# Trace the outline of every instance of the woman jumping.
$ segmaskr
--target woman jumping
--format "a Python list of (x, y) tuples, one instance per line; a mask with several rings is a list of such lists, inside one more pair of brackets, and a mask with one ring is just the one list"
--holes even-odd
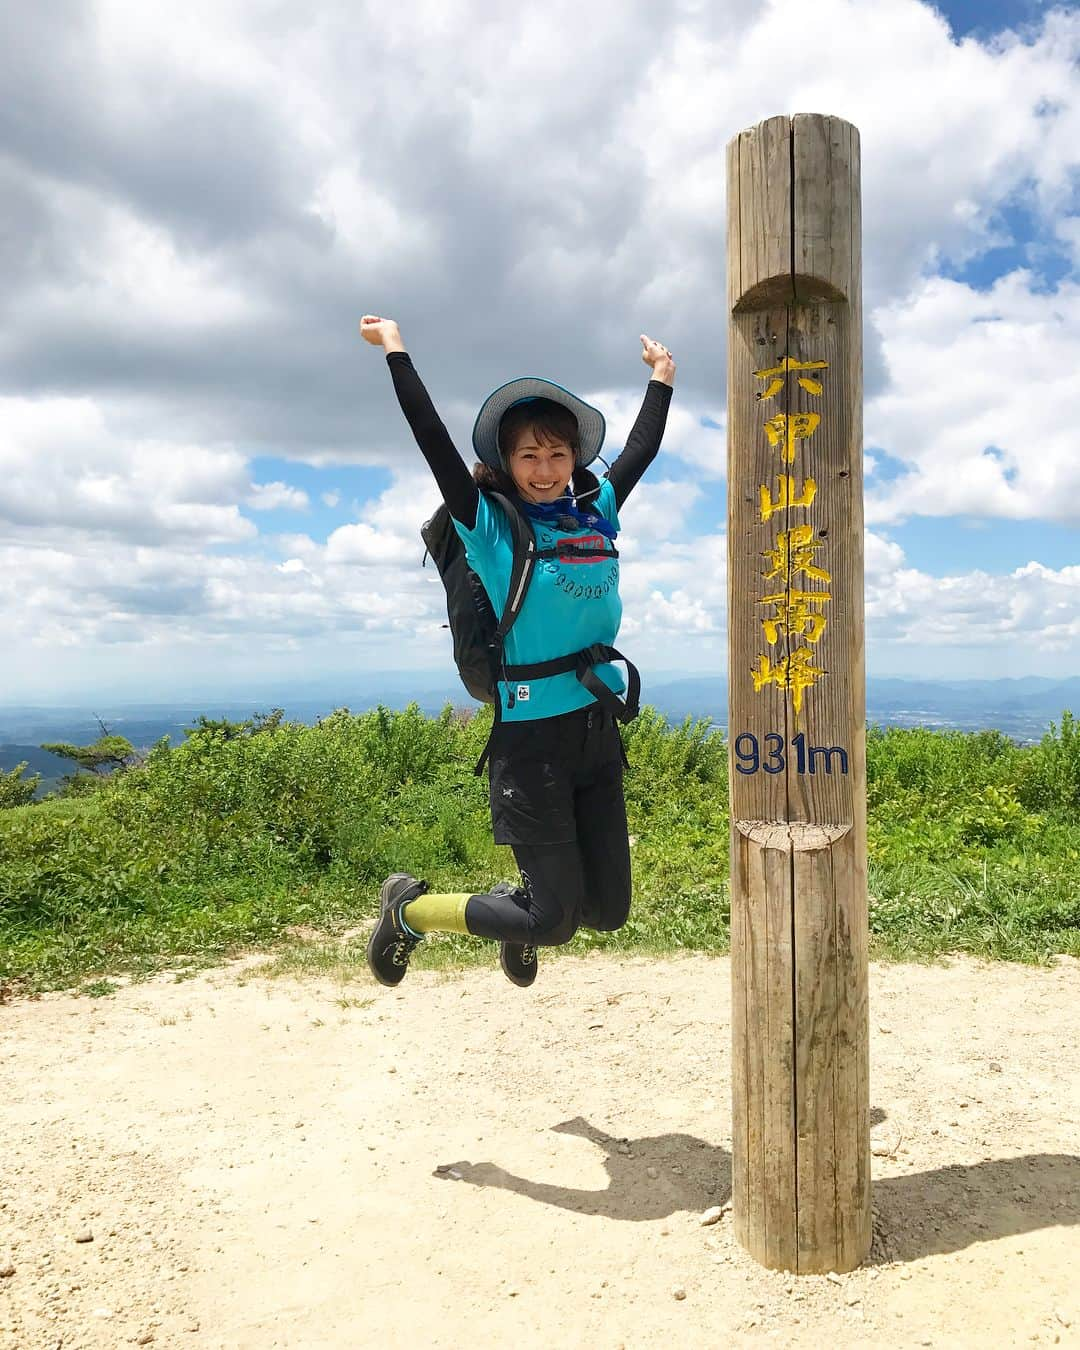
[[(446, 503), (470, 568), (479, 576), (497, 617), (506, 601), (513, 561), (513, 531), (502, 509), (483, 488), (508, 496), (530, 520), (544, 562), (536, 567), (522, 608), (504, 643), (505, 669), (537, 666), (595, 646), (612, 647), (620, 624), (618, 511), (659, 450), (674, 384), (675, 362), (666, 348), (642, 334), (642, 359), (652, 370), (643, 404), (623, 450), (600, 483), (588, 469), (604, 441), (604, 416), (557, 384), (529, 377), (501, 386), (484, 402), (472, 434), (479, 462), (471, 475), (440, 419), (392, 320), (369, 315), (361, 319), (361, 337), (385, 350), (398, 400)], [(366, 950), (371, 972), (385, 986), (401, 983), (412, 951), (428, 931), (466, 933), (499, 941), (501, 969), (515, 985), (529, 986), (537, 975), (536, 947), (566, 944), (580, 925), (611, 932), (625, 924), (631, 899), (631, 868), (623, 788), (623, 757), (615, 710), (625, 685), (616, 665), (602, 661), (580, 675), (572, 668), (530, 679), (500, 679), (494, 695), (499, 701), (489, 749), (490, 804), (495, 843), (511, 847), (521, 872), (521, 886), (498, 885), (486, 893), (429, 894), (426, 883), (406, 874), (393, 874), (381, 885), (379, 917)]]

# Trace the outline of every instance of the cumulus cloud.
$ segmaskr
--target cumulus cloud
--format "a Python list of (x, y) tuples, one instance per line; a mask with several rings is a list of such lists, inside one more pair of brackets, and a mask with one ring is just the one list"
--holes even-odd
[(694, 660), (696, 655), (685, 645), (687, 635), (722, 634), (726, 629), (726, 536), (710, 535), (687, 538), (684, 532), (679, 538), (659, 538), (640, 548), (635, 540), (623, 549), (622, 579), (620, 589), (624, 604), (623, 630), (634, 647), (634, 657), (667, 666)]
[[(0, 49), (0, 186), (6, 209), (0, 240), (0, 547), (35, 561), (7, 602), (21, 618), (32, 596), (34, 640), (162, 643), (259, 631), (286, 645), (339, 626), (347, 634), (436, 634), (442, 590), (418, 562), (417, 526), (437, 503), (377, 352), (358, 342), (362, 311), (393, 314), (457, 443), (467, 451), (474, 412), (487, 391), (518, 373), (546, 374), (603, 406), (616, 453), (636, 414), (645, 380), (637, 334), (646, 330), (677, 351), (680, 373), (663, 458), (704, 484), (725, 474), (724, 142), (774, 112), (829, 110), (862, 131), (870, 520), (878, 529), (914, 513), (1076, 520), (1077, 474), (1065, 415), (1078, 390), (1080, 229), (1073, 195), (1080, 158), (1080, 13), (1055, 9), (1022, 33), (956, 43), (940, 13), (916, 0), (878, 0), (871, 23), (858, 0), (768, 0), (762, 5), (674, 0), (660, 25), (646, 0), (596, 0), (582, 29), (580, 4), (554, 0), (540, 12), (428, 0), (406, 7), (324, 0), (309, 15), (243, 0), (191, 0), (183, 15), (115, 0), (27, 6)], [(676, 633), (723, 634), (724, 536), (686, 540), (666, 524), (694, 489), (650, 480), (627, 507), (626, 623), (660, 653)], [(261, 535), (246, 514), (309, 508), (308, 493), (287, 481), (253, 483), (251, 462), (262, 455), (319, 466), (382, 465), (392, 486), (326, 537)], [(917, 632), (905, 593), (939, 605), (941, 633), (989, 635), (976, 599), (985, 578), (930, 579), (880, 538), (867, 552), (872, 617)], [(1068, 641), (1074, 580), (1067, 570), (997, 577), (994, 603), (1022, 627), (1047, 603), (1047, 641)], [(1042, 252), (987, 291), (942, 277), (1012, 239), (1014, 212), (1023, 213)], [(1036, 269), (1043, 254), (1075, 273), (1049, 287)]]
[[(140, 666), (171, 650), (182, 668), (187, 650), (196, 669), (205, 672), (204, 650), (247, 654), (246, 674), (263, 673), (260, 662), (287, 651), (320, 653), (320, 663), (294, 672), (340, 671), (350, 661), (356, 670), (449, 662), (445, 625), (445, 595), (433, 567), (419, 567), (419, 542), (405, 529), (368, 523), (359, 533), (325, 545), (304, 536), (278, 536), (279, 558), (244, 557), (99, 540), (26, 549), (0, 545), (0, 601), (13, 651), (48, 654), (50, 673), (65, 651), (81, 663), (87, 651), (137, 649)], [(1080, 567), (1048, 568), (1034, 562), (1000, 577), (981, 573), (934, 577), (909, 564), (898, 544), (870, 531), (866, 538), (866, 637), (891, 649), (967, 649), (982, 669), (993, 669), (994, 656), (1023, 644), (1043, 656), (1048, 666), (1080, 658)], [(659, 538), (623, 552), (623, 650), (645, 668), (726, 671), (726, 539), (719, 534), (695, 538)], [(131, 656), (118, 656), (118, 675), (130, 666)]]
[(202, 641), (243, 643), (315, 638), (348, 638), (349, 634), (413, 635), (420, 623), (435, 623), (442, 591), (431, 587), (421, 573), (418, 555), (392, 592), (383, 584), (381, 568), (362, 555), (312, 546), (304, 556), (289, 556), (279, 561), (257, 556), (234, 556), (88, 539), (76, 549), (58, 544), (33, 550), (0, 545), (0, 601), (9, 617), (8, 638), (18, 648), (78, 647), (120, 643), (196, 645)]
[(308, 494), (302, 490), (292, 487), (279, 480), (268, 484), (253, 484), (247, 500), (251, 509), (261, 511), (281, 509), (306, 510), (309, 506)]
[(153, 543), (181, 537), (200, 547), (213, 543), (233, 543), (254, 537), (256, 528), (241, 515), (237, 504), (249, 485), (244, 457), (226, 449), (130, 437), (109, 423), (99, 405), (89, 398), (0, 399), (0, 528), (16, 528), (22, 538), (76, 531)]
[(1080, 464), (1070, 410), (1080, 405), (1080, 286), (1069, 280), (1047, 290), (1026, 270), (1003, 276), (986, 292), (941, 277), (925, 279), (914, 291), (875, 313), (890, 377), (890, 386), (867, 405), (867, 440), (903, 463), (905, 470), (897, 480), (878, 485), (869, 479), (868, 520), (885, 523), (912, 515), (968, 515), (1080, 522)]
[[(541, 359), (559, 382), (590, 388), (628, 387), (637, 332), (655, 330), (679, 353), (681, 387), (701, 404), (722, 405), (724, 141), (737, 130), (781, 109), (762, 69), (785, 69), (784, 107), (837, 111), (862, 129), (868, 298), (873, 304), (903, 292), (932, 261), (966, 259), (998, 238), (1001, 207), (1023, 196), (1039, 214), (1059, 210), (1080, 151), (1074, 60), (1080, 47), (1080, 17), (1053, 13), (1033, 39), (954, 44), (941, 17), (914, 0), (881, 0), (869, 25), (854, 0), (823, 0), (812, 12), (783, 0), (753, 10), (734, 3), (675, 6), (658, 30), (645, 3), (596, 3), (583, 41), (577, 6), (562, 0), (534, 17), (456, 3), (405, 10), (324, 4), (310, 27), (248, 5), (192, 5), (180, 26), (163, 10), (114, 4), (28, 15), (2, 69), (9, 107), (24, 113), (1, 124), (17, 208), (8, 238), (11, 280), (5, 370), (19, 388), (102, 386), (152, 395), (186, 437), (214, 433), (297, 455), (390, 458), (403, 442), (373, 352), (357, 352), (356, 319), (365, 308), (396, 314), (440, 394), (475, 405), (511, 369), (530, 370)], [(467, 315), (481, 340), (462, 344), (448, 316)], [(543, 70), (559, 71), (551, 89), (535, 78)]]
[[(674, 458), (693, 468), (701, 478), (720, 480), (726, 475), (726, 411), (721, 401), (704, 403), (680, 388), (669, 405), (661, 454), (664, 460)], [(581, 395), (590, 403), (604, 412), (607, 429), (602, 454), (610, 463), (623, 447), (641, 407), (644, 388), (639, 386), (626, 389), (608, 389)]]
[(1070, 653), (1075, 663), (1080, 641), (1080, 566), (1051, 569), (1032, 562), (1001, 577), (980, 572), (936, 579), (910, 567), (897, 570), (888, 583), (868, 591), (867, 616), (871, 631), (890, 641), (922, 646), (968, 647), (1003, 652), (1019, 639), (1046, 654)]
[[(702, 496), (702, 489), (694, 483), (670, 481), (651, 482), (647, 479), (638, 484), (620, 512), (620, 522), (624, 530), (628, 532), (629, 556), (638, 556), (643, 544), (651, 545), (658, 541), (685, 534), (685, 515)], [(627, 552), (627, 544), (623, 543), (623, 552)]]

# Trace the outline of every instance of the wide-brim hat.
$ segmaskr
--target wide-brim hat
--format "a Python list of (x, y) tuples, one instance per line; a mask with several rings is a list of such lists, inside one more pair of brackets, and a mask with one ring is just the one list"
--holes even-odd
[(568, 408), (574, 415), (578, 424), (580, 447), (576, 465), (583, 467), (595, 459), (603, 443), (606, 426), (603, 414), (561, 386), (537, 377), (521, 377), (499, 387), (488, 396), (478, 413), (472, 435), (474, 449), (481, 462), (493, 468), (506, 468), (498, 447), (498, 430), (503, 415), (517, 404), (540, 398), (547, 398)]

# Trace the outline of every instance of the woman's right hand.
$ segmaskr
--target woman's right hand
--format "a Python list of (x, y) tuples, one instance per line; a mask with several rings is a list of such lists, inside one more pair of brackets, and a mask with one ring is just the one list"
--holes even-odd
[(373, 315), (364, 315), (360, 322), (360, 332), (363, 339), (373, 345), (396, 350), (403, 350), (399, 328), (394, 320)]

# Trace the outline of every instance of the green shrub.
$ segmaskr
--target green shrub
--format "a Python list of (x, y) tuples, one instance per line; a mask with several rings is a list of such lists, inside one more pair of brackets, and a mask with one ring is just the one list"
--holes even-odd
[(25, 805), (32, 801), (42, 778), (39, 773), (26, 778), (22, 776), (28, 766), (28, 761), (23, 761), (7, 773), (0, 771), (0, 809), (9, 809)]
[(987, 786), (963, 801), (957, 813), (960, 838), (967, 844), (979, 846), (990, 846), (1003, 841), (1020, 841), (1037, 833), (1043, 823), (1039, 816), (1028, 814), (1017, 800), (1011, 787)]
[(1075, 814), (1080, 812), (1080, 728), (1070, 710), (1062, 713), (1060, 728), (1052, 723), (1038, 746), (1026, 754), (1019, 778), (1018, 795), (1024, 804), (1038, 810), (1047, 810)]
[[(0, 976), (42, 986), (90, 973), (151, 969), (164, 959), (209, 958), (242, 943), (273, 941), (287, 924), (351, 925), (372, 915), (379, 881), (392, 870), (413, 871), (439, 890), (481, 889), (517, 871), (510, 851), (491, 842), (486, 779), (472, 773), (491, 726), (491, 709), (426, 717), (414, 706), (395, 712), (382, 708), (358, 716), (341, 709), (314, 726), (287, 723), (276, 713), (239, 723), (201, 721), (179, 745), (163, 740), (138, 764), (97, 780), (95, 796), (14, 806), (0, 813)], [(878, 951), (904, 955), (960, 950), (1038, 960), (1054, 950), (1080, 953), (1080, 737), (1070, 713), (1035, 747), (1020, 748), (999, 734), (869, 729), (868, 738), (870, 921)], [(672, 725), (650, 708), (622, 732), (629, 760), (626, 795), (635, 889), (630, 921), (618, 934), (580, 933), (574, 948), (723, 950), (727, 943), (729, 830), (726, 737), (703, 719)]]
[(997, 731), (963, 732), (871, 727), (867, 731), (867, 790), (869, 807), (891, 801), (907, 804), (919, 802), (931, 803), (951, 813), (971, 794), (1009, 782), (1023, 753), (1008, 737)]

